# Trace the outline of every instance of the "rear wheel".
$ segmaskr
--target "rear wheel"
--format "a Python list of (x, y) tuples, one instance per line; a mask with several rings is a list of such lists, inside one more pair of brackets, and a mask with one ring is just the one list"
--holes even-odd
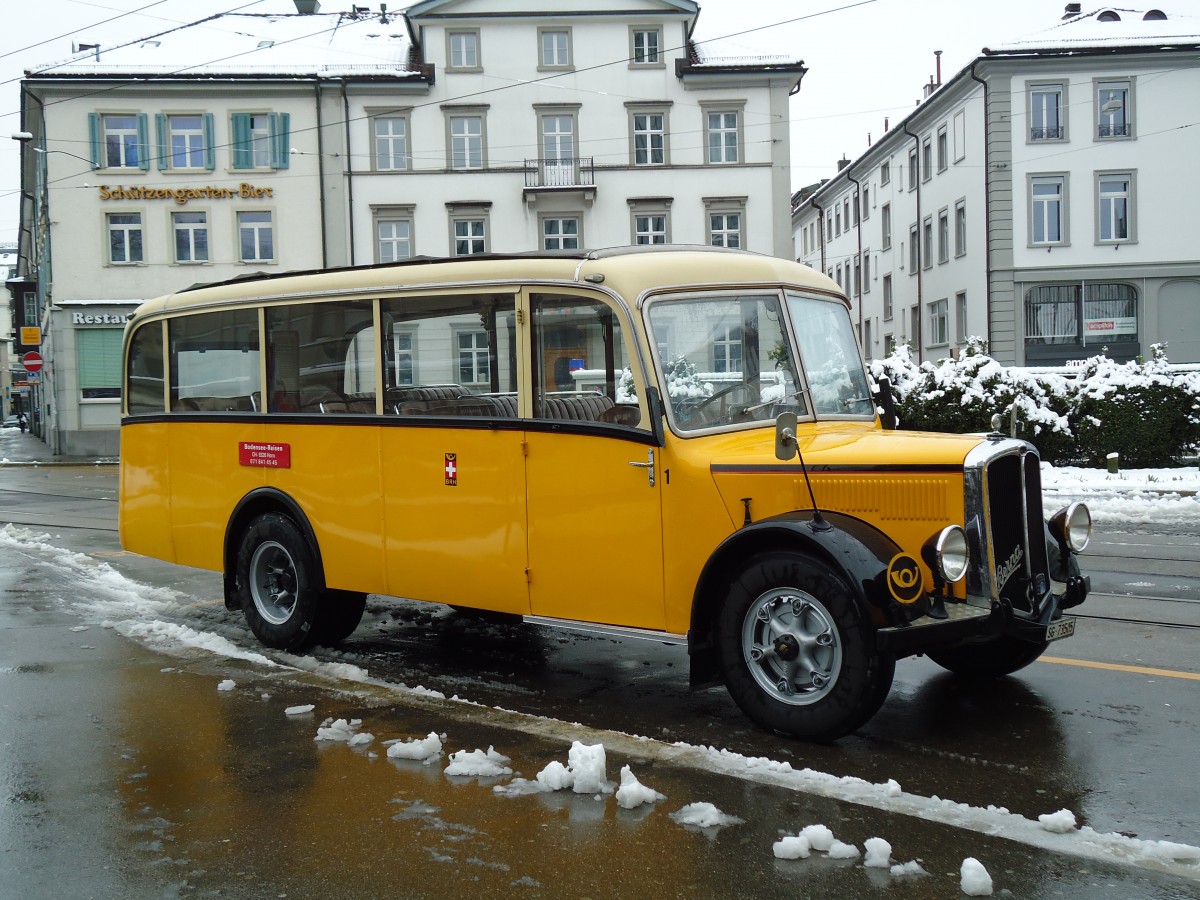
[(821, 742), (833, 740), (859, 727), (874, 714), (886, 698), (894, 672), (894, 659), (874, 654), (870, 632), (857, 601), (840, 577), (823, 563), (797, 552), (765, 554), (751, 559), (735, 579), (718, 617), (717, 630), (722, 670), (730, 694), (748, 717), (763, 727), (790, 736)]
[(303, 536), (292, 520), (278, 513), (267, 513), (254, 519), (244, 533), (236, 558), (236, 595), (250, 629), (262, 644), (276, 649), (295, 650), (305, 647), (319, 638), (313, 631), (317, 621), (320, 593), (314, 588), (316, 564)]
[(947, 670), (963, 676), (977, 678), (992, 678), (1011, 674), (1029, 665), (1038, 659), (1048, 646), (1048, 643), (1033, 643), (1008, 636), (1002, 636), (989, 641), (927, 651), (927, 657)]

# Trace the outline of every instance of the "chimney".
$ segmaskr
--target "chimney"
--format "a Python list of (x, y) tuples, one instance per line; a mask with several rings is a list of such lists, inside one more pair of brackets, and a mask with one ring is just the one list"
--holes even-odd
[(295, 5), (298, 13), (302, 15), (311, 15), (320, 12), (320, 4), (319, 0), (294, 0)]
[(943, 51), (939, 50), (935, 50), (936, 66), (936, 83), (939, 88), (942, 84), (941, 57)]
[(889, 129), (889, 117), (885, 117), (883, 126), (885, 134)]
[(1068, 3), (1065, 8), (1065, 13), (1062, 18), (1065, 20), (1072, 18), (1081, 14), (1082, 8), (1082, 3)]
[(850, 160), (843, 154), (843, 156), (837, 163), (837, 168), (839, 172), (843, 169), (850, 164)]

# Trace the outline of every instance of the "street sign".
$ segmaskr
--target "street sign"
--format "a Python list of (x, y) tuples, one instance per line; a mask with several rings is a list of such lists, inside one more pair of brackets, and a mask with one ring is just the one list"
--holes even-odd
[(40, 327), (32, 326), (22, 326), (19, 331), (20, 335), (19, 343), (25, 346), (40, 346), (41, 342), (41, 331)]
[(42, 356), (38, 353), (34, 351), (26, 352), (22, 357), (22, 363), (26, 371), (33, 373), (41, 370), (44, 364)]

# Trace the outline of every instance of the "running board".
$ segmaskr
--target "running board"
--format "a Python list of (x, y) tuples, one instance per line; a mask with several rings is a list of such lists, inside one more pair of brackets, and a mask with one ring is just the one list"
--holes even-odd
[(585, 634), (615, 638), (645, 640), (672, 645), (687, 645), (687, 635), (654, 630), (608, 625), (538, 616), (522, 616), (523, 623), (561, 629)]

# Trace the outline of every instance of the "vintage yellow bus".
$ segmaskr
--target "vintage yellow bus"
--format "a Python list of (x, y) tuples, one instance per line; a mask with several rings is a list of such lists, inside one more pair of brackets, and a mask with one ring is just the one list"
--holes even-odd
[(766, 729), (823, 742), (852, 731), (873, 715), (888, 694), (897, 657), (923, 652), (953, 671), (997, 675), (1017, 670), (1075, 627), (1063, 610), (1084, 600), (1089, 585), (1073, 558), (1091, 533), (1087, 508), (1074, 504), (1044, 522), (1036, 449), (1003, 436), (938, 435), (885, 429), (856, 343), (846, 300), (833, 281), (798, 264), (749, 253), (708, 248), (641, 248), (434, 260), (255, 278), (190, 289), (143, 304), (126, 328), (119, 527), (123, 546), (137, 553), (224, 573), (225, 599), (264, 645), (292, 650), (347, 639), (359, 623), (368, 593), (520, 616), (534, 623), (687, 644), (695, 686), (724, 682), (744, 712)]

